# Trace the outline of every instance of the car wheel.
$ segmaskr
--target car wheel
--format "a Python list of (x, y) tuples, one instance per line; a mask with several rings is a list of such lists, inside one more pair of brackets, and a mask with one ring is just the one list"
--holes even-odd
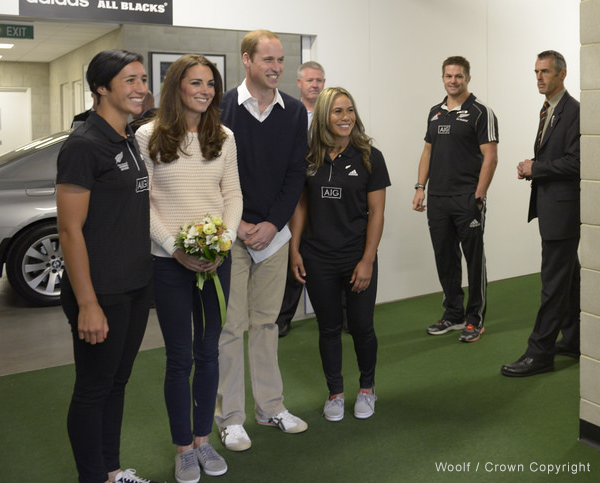
[(60, 294), (64, 263), (56, 223), (46, 223), (33, 226), (23, 232), (14, 239), (8, 252), (6, 263), (8, 278), (14, 290), (30, 303), (40, 306), (56, 305), (60, 303)]

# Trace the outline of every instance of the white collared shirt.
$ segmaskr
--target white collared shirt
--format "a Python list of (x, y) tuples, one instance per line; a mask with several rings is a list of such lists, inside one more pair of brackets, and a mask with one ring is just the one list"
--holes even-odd
[(462, 104), (454, 107), (455, 108), (449, 109), (449, 108), (446, 103), (443, 103), (441, 107), (443, 109), (449, 112), (460, 110), (462, 109)]
[(258, 100), (252, 96), (246, 85), (246, 78), (237, 88), (238, 96), (238, 105), (243, 104), (247, 111), (260, 122), (263, 122), (270, 114), (275, 104), (280, 104), (282, 108), (285, 108), (284, 102), (280, 94), (278, 89), (275, 89), (275, 95), (273, 100), (267, 108), (261, 113), (259, 109)]
[(314, 112), (315, 111), (309, 111), (307, 110), (308, 125), (308, 129), (310, 129), (311, 122), (313, 118)]

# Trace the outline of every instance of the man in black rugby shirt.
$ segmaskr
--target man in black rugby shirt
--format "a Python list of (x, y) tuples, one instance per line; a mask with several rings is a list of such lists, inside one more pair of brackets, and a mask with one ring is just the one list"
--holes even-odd
[[(483, 239), (487, 192), (497, 164), (497, 151), (498, 135), (497, 120), (492, 110), (480, 102), (468, 89), (470, 78), (470, 64), (464, 57), (454, 56), (446, 59), (442, 66), (442, 78), (447, 97), (430, 109), (424, 149), (420, 160), (413, 209), (420, 212), (425, 211), (425, 186), (428, 182), (428, 220), (439, 279), (444, 293), (444, 312), (439, 321), (427, 328), (429, 335), (441, 335), (453, 330), (462, 330), (460, 342), (473, 342), (479, 340), (484, 331), (487, 280)], [(464, 306), (464, 293), (462, 287), (461, 247), (466, 259), (468, 271), (469, 295), (466, 310)]]

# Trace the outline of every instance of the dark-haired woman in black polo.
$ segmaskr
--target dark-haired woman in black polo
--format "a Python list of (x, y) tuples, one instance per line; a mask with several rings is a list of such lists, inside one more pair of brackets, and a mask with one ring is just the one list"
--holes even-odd
[(73, 132), (62, 147), (58, 160), (57, 191), (58, 229), (67, 271), (61, 293), (63, 309), (72, 328), (76, 377), (68, 418), (68, 431), (79, 475), (78, 482), (93, 483), (117, 482), (121, 483), (150, 482), (135, 475), (135, 470), (122, 470), (120, 463), (120, 436), (126, 385), (145, 331), (150, 303), (151, 260), (150, 255), (148, 176), (133, 133), (127, 124), (129, 114), (140, 113), (147, 90), (147, 78), (140, 55), (120, 50), (110, 50), (97, 53), (88, 66), (87, 79), (91, 90), (98, 100), (97, 108), (84, 123)]

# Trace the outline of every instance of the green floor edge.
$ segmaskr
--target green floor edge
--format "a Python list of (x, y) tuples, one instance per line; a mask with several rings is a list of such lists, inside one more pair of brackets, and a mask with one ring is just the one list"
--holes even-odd
[[(223, 449), (215, 430), (210, 441), (226, 459), (230, 470), (222, 477), (202, 476), (202, 481), (237, 482), (329, 482), (526, 481), (600, 481), (600, 453), (578, 441), (579, 411), (579, 364), (570, 358), (557, 357), (555, 372), (529, 378), (511, 379), (500, 376), (501, 363), (511, 362), (522, 354), (535, 317), (540, 291), (539, 274), (490, 283), (488, 290), (489, 305), (485, 333), (480, 341), (468, 344), (458, 342), (458, 332), (432, 337), (424, 329), (440, 316), (441, 294), (434, 294), (377, 306), (376, 327), (379, 344), (376, 389), (379, 397), (375, 414), (370, 420), (356, 420), (350, 412), (359, 383), (351, 338), (344, 334), (344, 372), (346, 388), (346, 417), (336, 424), (324, 420), (320, 414), (327, 393), (318, 353), (316, 323), (313, 318), (292, 323), (291, 334), (280, 340), (279, 357), (287, 409), (309, 422), (309, 431), (294, 436), (254, 423), (250, 386), (247, 382), (247, 430), (252, 440), (251, 450), (236, 454)], [(76, 482), (76, 475), (65, 426), (66, 413), (73, 381), (73, 365), (0, 377), (0, 482)], [(140, 352), (128, 387), (122, 444), (122, 466), (136, 468), (140, 475), (159, 481), (173, 482), (174, 455), (162, 393), (164, 349)]]

